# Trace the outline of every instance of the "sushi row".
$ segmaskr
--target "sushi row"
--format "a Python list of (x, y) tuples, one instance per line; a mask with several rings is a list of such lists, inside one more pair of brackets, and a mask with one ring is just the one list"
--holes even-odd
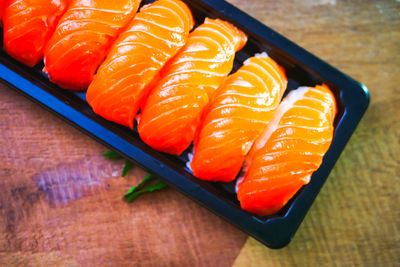
[(140, 0), (121, 0), (117, 1), (97, 0), (88, 1), (76, 0), (6, 0), (1, 6), (3, 14), (4, 48), (7, 53), (19, 61), (29, 66), (35, 66), (43, 57), (49, 79), (64, 89), (87, 90), (86, 99), (96, 114), (132, 129), (136, 120), (140, 138), (153, 149), (178, 156), (194, 142), (193, 156), (190, 166), (195, 176), (203, 180), (231, 182), (241, 173), (237, 183), (238, 199), (243, 209), (258, 215), (269, 215), (278, 212), (301, 187), (309, 182), (311, 176), (319, 167), (333, 137), (336, 108), (335, 99), (328, 86), (302, 87), (291, 92), (281, 100), (288, 84), (284, 69), (265, 53), (258, 54), (246, 60), (236, 72), (230, 75), (235, 55), (246, 44), (247, 36), (240, 30), (224, 20), (206, 18), (203, 24), (194, 29), (194, 20), (188, 6), (180, 0), (160, 0), (144, 6), (136, 15)]

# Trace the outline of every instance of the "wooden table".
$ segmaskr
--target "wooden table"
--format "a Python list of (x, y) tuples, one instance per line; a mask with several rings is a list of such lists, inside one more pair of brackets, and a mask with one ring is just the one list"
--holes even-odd
[(130, 206), (120, 200), (120, 195), (146, 175), (136, 167), (126, 179), (118, 178), (124, 161), (103, 159), (100, 154), (107, 150), (92, 140), (16, 93), (5, 85), (0, 86), (0, 266), (126, 266), (130, 265), (171, 266), (195, 265), (200, 266), (298, 266), (339, 265), (389, 266), (400, 264), (400, 184), (400, 85), (400, 3), (394, 0), (388, 1), (295, 0), (289, 1), (255, 0), (250, 1), (230, 0), (232, 3), (369, 87), (372, 101), (368, 111), (345, 150), (291, 244), (282, 250), (270, 250), (172, 189), (144, 196)]

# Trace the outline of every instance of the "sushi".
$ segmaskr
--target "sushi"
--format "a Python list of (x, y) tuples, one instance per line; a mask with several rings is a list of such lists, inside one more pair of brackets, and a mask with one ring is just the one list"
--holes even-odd
[(65, 11), (67, 4), (66, 0), (55, 1), (49, 0), (16, 0), (12, 1), (5, 1), (3, 17), (3, 41), (5, 51), (11, 56), (17, 60), (30, 67), (34, 66), (42, 59), (45, 46), (53, 33), (59, 19)]
[(203, 112), (207, 108), (217, 89), (232, 69), (235, 52), (241, 49), (247, 41), (246, 35), (229, 23), (219, 19), (212, 19), (206, 18), (204, 23), (197, 28), (190, 34), (186, 45), (162, 70), (159, 81), (149, 96), (138, 121), (138, 129), (140, 136), (144, 142), (154, 149), (179, 156), (191, 143), (200, 124)]
[(333, 124), (336, 113), (336, 106), (335, 99), (328, 87), (324, 85), (313, 87), (302, 87), (289, 93), (279, 106), (274, 116), (262, 135), (258, 138), (245, 161), (244, 172), (244, 178), (237, 181), (237, 196), (243, 210), (262, 216), (275, 214), (288, 202), (303, 185), (309, 183), (311, 176), (319, 167), (332, 141), (334, 130)]
[(204, 180), (228, 182), (234, 180), (240, 170), (244, 160), (254, 141), (263, 131), (279, 104), (287, 85), (287, 81), (284, 70), (271, 58), (264, 52), (245, 61), (242, 67), (235, 73), (228, 77), (217, 93), (214, 101), (204, 118), (201, 129), (195, 141), (195, 151), (191, 167), (193, 173), (196, 177)]
[(134, 118), (152, 87), (152, 82), (166, 62), (170, 59), (185, 45), (190, 31), (194, 24), (191, 12), (187, 6), (181, 0), (159, 0), (151, 4), (144, 6), (127, 28), (114, 43), (106, 59), (100, 67), (93, 81), (89, 86), (86, 97), (88, 102), (96, 113), (107, 119), (129, 127), (133, 129)]
[(66, 89), (83, 90), (87, 88), (92, 80), (97, 69), (104, 59), (112, 43), (123, 29), (134, 17), (139, 6), (141, 0), (122, 0), (118, 1), (100, 0), (83, 1), (79, 0), (71, 0), (69, 8), (61, 18), (54, 33), (50, 39), (45, 49), (44, 55), (45, 67), (44, 71), (47, 72), (51, 81)]

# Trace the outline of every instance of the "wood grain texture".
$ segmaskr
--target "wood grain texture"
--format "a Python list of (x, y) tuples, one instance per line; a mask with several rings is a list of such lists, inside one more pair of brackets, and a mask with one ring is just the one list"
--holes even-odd
[[(127, 179), (118, 178), (124, 161), (119, 160), (109, 161), (99, 157), (106, 149), (5, 86), (0, 83), (0, 216), (0, 266), (184, 266), (188, 265), (207, 266), (231, 266), (246, 238), (244, 234), (172, 189), (142, 197), (131, 206), (120, 200), (120, 195), (146, 175), (142, 170), (135, 168)], [(298, 266), (335, 265), (390, 266), (400, 262), (400, 210), (397, 204), (400, 200), (400, 143), (399, 79), (400, 75), (400, 3), (394, 0), (390, 1), (293, 0), (289, 1), (255, 0), (228, 0), (232, 3), (369, 87), (372, 100), (370, 108), (345, 150), (291, 244), (282, 250), (269, 250), (253, 239), (248, 239), (235, 262), (235, 266)]]
[(303, 1), (299, 0), (287, 1), (249, 1), (231, 0), (230, 2), (251, 14), (269, 26), (352, 77), (367, 85), (371, 94), (371, 104), (356, 132), (351, 139), (291, 244), (282, 250), (269, 250), (250, 237), (235, 262), (235, 266), (398, 266), (400, 262), (400, 210), (398, 206), (400, 199), (400, 59), (400, 3), (396, 1), (345, 1), (337, 0)]
[(138, 183), (146, 174), (142, 169), (134, 168), (126, 179), (120, 178), (124, 160), (106, 160), (100, 155), (108, 150), (97, 143), (4, 85), (0, 84), (0, 185), (0, 266), (172, 266), (183, 265), (206, 266), (231, 266), (248, 236), (171, 188), (159, 192), (143, 196), (130, 205), (122, 201), (120, 197), (131, 186)]

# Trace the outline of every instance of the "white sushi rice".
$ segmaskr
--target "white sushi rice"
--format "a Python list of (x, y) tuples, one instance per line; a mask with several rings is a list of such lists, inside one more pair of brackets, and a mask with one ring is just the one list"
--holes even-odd
[[(253, 56), (256, 57), (266, 57), (266, 58), (270, 56), (265, 52), (260, 52), (262, 53), (257, 53)], [(249, 64), (249, 60), (252, 58), (247, 58), (249, 59), (246, 59), (243, 63), (244, 66)]]
[(235, 189), (236, 195), (238, 192), (238, 186), (244, 179), (245, 173), (243, 172), (242, 171), (239, 177), (236, 182)]
[(269, 57), (269, 54), (268, 56), (267, 52), (264, 51), (260, 53), (257, 53), (253, 56), (258, 57)]
[(191, 168), (191, 164), (194, 156), (194, 145), (191, 151), (191, 152), (188, 153), (188, 161), (186, 163), (186, 167), (192, 172), (193, 172)]

